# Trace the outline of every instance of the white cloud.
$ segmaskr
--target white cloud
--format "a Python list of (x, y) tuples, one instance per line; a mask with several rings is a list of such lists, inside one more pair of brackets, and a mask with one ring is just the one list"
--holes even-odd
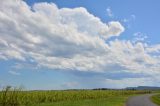
[(125, 30), (123, 26), (117, 21), (118, 22), (109, 22), (109, 25), (108, 36), (111, 35), (118, 36)]
[(131, 17), (132, 20), (135, 20), (136, 19), (136, 15), (132, 14)]
[(145, 50), (149, 53), (156, 53), (157, 55), (155, 56), (160, 56), (160, 44), (158, 44), (156, 45), (150, 46)]
[(133, 21), (137, 20), (136, 19), (136, 15), (133, 14), (131, 15), (127, 18), (125, 18), (121, 21), (123, 22), (126, 23)]
[(136, 42), (146, 42), (147, 37), (148, 38), (147, 34), (145, 34), (141, 32), (137, 32), (133, 34), (134, 36), (133, 42), (135, 43)]
[(112, 79), (106, 79), (105, 82), (107, 84), (112, 88), (124, 88), (129, 87), (144, 86), (153, 86), (154, 84), (153, 83), (153, 79), (149, 78), (128, 78), (124, 79), (120, 79), (118, 80)]
[(11, 71), (7, 72), (13, 75), (19, 76), (21, 74), (18, 72), (10, 70)]
[(114, 15), (110, 7), (109, 7), (105, 10), (107, 11), (107, 15), (112, 18), (113, 16), (114, 18)]
[(63, 88), (68, 89), (73, 89), (78, 88), (79, 84), (78, 82), (67, 82), (65, 83), (61, 85), (62, 89), (65, 89)]
[(91, 71), (101, 72), (110, 71), (129, 71), (133, 73), (143, 72), (148, 73), (152, 72), (159, 71), (160, 67), (159, 57), (155, 57), (147, 52), (149, 47), (150, 46), (144, 46), (144, 43), (141, 42), (133, 43), (130, 41), (123, 40), (119, 40), (107, 41), (109, 37), (118, 36), (126, 29), (117, 21), (112, 21), (107, 24), (102, 22), (99, 18), (89, 13), (85, 8), (81, 7), (72, 9), (66, 8), (59, 9), (55, 4), (51, 3), (36, 3), (33, 7), (29, 7), (24, 1), (18, 0), (14, 1), (10, 0), (2, 0), (0, 6), (0, 59), (9, 60), (13, 59), (18, 60), (24, 63), (28, 63), (32, 62), (36, 63), (39, 68), (43, 67), (53, 69), (68, 70)]
[(131, 15), (130, 16), (125, 18), (121, 20), (125, 26), (127, 28), (131, 28), (131, 27), (133, 23), (136, 19), (136, 15), (133, 14)]

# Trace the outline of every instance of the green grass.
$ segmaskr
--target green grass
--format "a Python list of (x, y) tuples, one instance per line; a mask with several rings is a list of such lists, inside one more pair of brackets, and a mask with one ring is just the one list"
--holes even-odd
[(15, 89), (11, 87), (8, 87), (2, 91), (0, 91), (0, 106), (123, 106), (127, 98), (128, 97), (132, 95), (139, 94), (143, 94), (150, 93), (150, 91), (145, 91), (127, 90), (69, 90), (53, 91), (55, 90), (49, 91), (23, 91), (20, 89)]
[(160, 106), (160, 94), (159, 94), (152, 96), (151, 99), (154, 103)]
[(36, 106), (124, 106), (125, 103), (128, 97), (128, 96), (121, 96), (117, 97), (113, 97), (98, 99), (89, 99), (85, 100), (71, 101), (65, 101), (53, 103), (45, 103), (38, 105), (33, 105)]

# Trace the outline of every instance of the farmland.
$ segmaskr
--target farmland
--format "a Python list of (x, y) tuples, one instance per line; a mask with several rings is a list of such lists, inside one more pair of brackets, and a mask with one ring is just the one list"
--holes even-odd
[(20, 89), (16, 89), (11, 87), (7, 87), (2, 91), (0, 93), (0, 105), (3, 106), (106, 106), (104, 105), (111, 106), (123, 106), (123, 105), (128, 97), (133, 95), (150, 93), (150, 91), (146, 91), (142, 90), (141, 91), (131, 90), (61, 90), (57, 91), (53, 90), (43, 91), (25, 91)]

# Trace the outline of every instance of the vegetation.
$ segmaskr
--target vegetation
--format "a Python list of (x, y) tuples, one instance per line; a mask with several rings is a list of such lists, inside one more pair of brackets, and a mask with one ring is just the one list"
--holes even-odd
[(105, 98), (95, 99), (88, 99), (84, 100), (70, 101), (65, 101), (50, 103), (43, 103), (39, 105), (34, 105), (37, 106), (124, 106), (125, 103), (127, 98), (129, 97), (127, 96), (114, 96), (112, 97)]
[(151, 97), (151, 98), (153, 102), (160, 106), (160, 94), (158, 94)]
[[(72, 90), (54, 91), (24, 91), (21, 89), (14, 88), (7, 86), (4, 90), (0, 92), (0, 106), (91, 106), (89, 105), (96, 106), (103, 106), (107, 104), (112, 104), (107, 106), (121, 106), (116, 104), (122, 104), (126, 100), (128, 96), (136, 94), (139, 94), (150, 93), (150, 91), (146, 91), (126, 90)], [(98, 104), (101, 103), (101, 105)]]

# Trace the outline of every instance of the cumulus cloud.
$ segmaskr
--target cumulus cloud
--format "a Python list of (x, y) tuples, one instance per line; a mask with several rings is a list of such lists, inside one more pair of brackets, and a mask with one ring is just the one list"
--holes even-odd
[(149, 53), (158, 54), (154, 56), (160, 56), (160, 44), (156, 44), (158, 45), (153, 45), (148, 47), (146, 51)]
[(108, 41), (110, 37), (118, 36), (126, 29), (117, 21), (112, 21), (107, 23), (107, 24), (103, 22), (97, 17), (88, 12), (85, 8), (81, 7), (77, 8), (59, 8), (53, 3), (37, 3), (33, 5), (33, 7), (28, 6), (24, 1), (18, 0), (2, 0), (0, 6), (0, 59), (8, 61), (11, 60), (18, 60), (24, 63), (33, 63), (38, 65), (36, 66), (40, 68), (43, 67), (52, 69), (65, 70), (92, 71), (98, 72), (115, 71), (129, 71), (134, 73), (143, 72), (149, 73), (150, 71), (155, 72), (159, 71), (160, 67), (159, 56), (158, 58), (148, 53), (150, 47), (146, 46), (141, 42), (132, 43), (131, 41), (115, 39), (117, 40)]

